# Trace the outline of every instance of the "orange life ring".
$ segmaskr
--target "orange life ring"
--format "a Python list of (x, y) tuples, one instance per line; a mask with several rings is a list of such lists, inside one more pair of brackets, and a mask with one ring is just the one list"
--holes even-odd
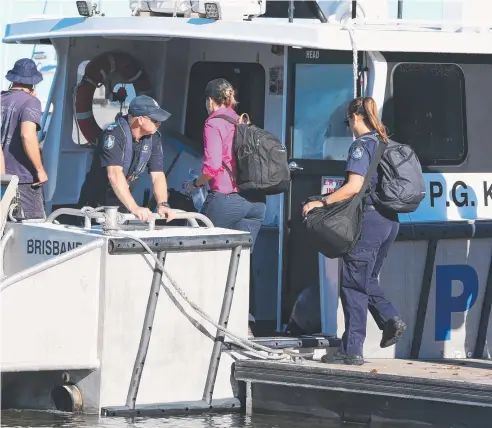
[(148, 94), (151, 90), (151, 86), (146, 73), (137, 60), (127, 53), (119, 52), (107, 52), (96, 57), (87, 64), (84, 75), (81, 81), (76, 87), (74, 105), (75, 103), (75, 115), (80, 131), (89, 143), (95, 143), (102, 131), (94, 117), (92, 105), (96, 88), (100, 87), (109, 83), (113, 86), (118, 83), (125, 84), (133, 84), (136, 95)]

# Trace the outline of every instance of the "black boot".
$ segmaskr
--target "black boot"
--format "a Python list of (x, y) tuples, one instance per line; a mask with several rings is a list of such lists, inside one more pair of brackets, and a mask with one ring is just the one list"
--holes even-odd
[(407, 327), (406, 323), (402, 319), (398, 317), (394, 317), (386, 322), (384, 326), (381, 343), (380, 344), (380, 348), (385, 348), (393, 345), (397, 343), (402, 336)]

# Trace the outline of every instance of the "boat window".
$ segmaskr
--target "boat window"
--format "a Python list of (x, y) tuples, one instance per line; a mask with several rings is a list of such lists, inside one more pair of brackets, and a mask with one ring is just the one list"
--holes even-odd
[(393, 72), (392, 85), (392, 97), (386, 105), (384, 110), (385, 114), (383, 118), (390, 131), (390, 137), (396, 141), (412, 146), (416, 152), (423, 165), (449, 165), (462, 163), (466, 157), (467, 149), (465, 105), (465, 85), (463, 72), (460, 67), (454, 64), (437, 64), (401, 63), (396, 66)]
[[(127, 93), (126, 99), (122, 106), (121, 106), (119, 102), (111, 102), (106, 99), (105, 89), (104, 86), (96, 89), (93, 97), (92, 108), (95, 120), (101, 129), (104, 129), (115, 121), (116, 116), (120, 111), (124, 114), (128, 114), (128, 107), (130, 102), (136, 95), (134, 87), (132, 84), (123, 85), (121, 84), (116, 84), (113, 88), (113, 92), (116, 92), (119, 88), (123, 86)], [(72, 138), (75, 144), (82, 145), (87, 144), (87, 141), (77, 126), (74, 117), (73, 124)], [(79, 65), (77, 73), (77, 83), (80, 83), (85, 71), (85, 68), (90, 61), (84, 61)]]
[(296, 64), (294, 74), (295, 85), (293, 150), (294, 158), (303, 159), (316, 159), (345, 160), (353, 138), (349, 130), (344, 123), (348, 103), (353, 97), (353, 77), (352, 64)]

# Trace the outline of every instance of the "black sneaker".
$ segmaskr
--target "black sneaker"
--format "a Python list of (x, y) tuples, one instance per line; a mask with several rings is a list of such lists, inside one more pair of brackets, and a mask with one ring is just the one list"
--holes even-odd
[(399, 341), (407, 327), (406, 323), (399, 317), (396, 317), (389, 320), (385, 323), (383, 331), (382, 338), (380, 345), (381, 348), (385, 348), (391, 346), (395, 344)]
[(326, 354), (321, 357), (321, 362), (329, 364), (336, 364), (355, 365), (359, 366), (365, 363), (363, 356), (353, 355), (349, 355), (338, 352), (331, 358)]

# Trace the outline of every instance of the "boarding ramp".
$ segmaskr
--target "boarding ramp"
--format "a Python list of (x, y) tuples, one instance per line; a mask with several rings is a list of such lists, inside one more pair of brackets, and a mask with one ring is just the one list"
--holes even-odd
[[(7, 245), (3, 263), (6, 276), (1, 283), (1, 357), (3, 393), (10, 405), (19, 408), (56, 408), (61, 388), (70, 403), (69, 410), (77, 409), (111, 415), (152, 412), (160, 414), (177, 409), (185, 412), (192, 409), (240, 409), (237, 389), (230, 372), (234, 361), (262, 351), (261, 346), (247, 342), (249, 293), (249, 269), (251, 238), (249, 233), (213, 227), (209, 219), (200, 214), (179, 212), (177, 218), (189, 220), (190, 227), (155, 226), (155, 219), (148, 224), (136, 224), (134, 215), (119, 213), (114, 206), (103, 211), (62, 209), (53, 212), (44, 223), (8, 223), (7, 230), (12, 236)], [(85, 218), (85, 228), (56, 224), (56, 218), (63, 213)], [(222, 349), (225, 336), (236, 345)], [(31, 391), (37, 391), (35, 400)]]

